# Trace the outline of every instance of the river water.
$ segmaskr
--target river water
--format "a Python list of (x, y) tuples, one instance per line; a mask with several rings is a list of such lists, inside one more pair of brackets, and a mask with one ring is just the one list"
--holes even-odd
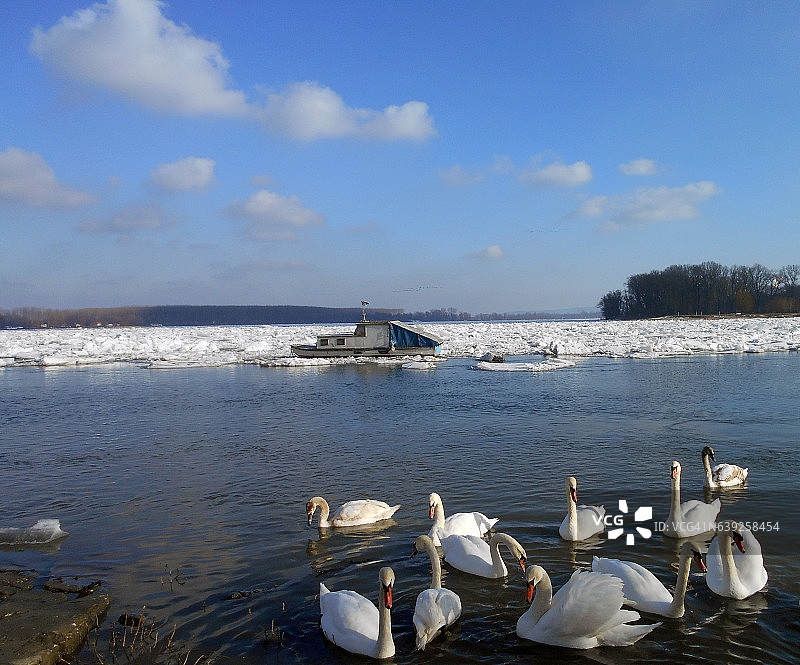
[[(200, 656), (217, 663), (362, 663), (324, 640), (319, 628), (318, 583), (335, 590), (353, 589), (377, 601), (377, 569), (388, 564), (395, 570), (393, 629), (398, 663), (640, 663), (800, 663), (800, 489), (800, 353), (772, 353), (654, 359), (579, 358), (575, 367), (542, 373), (474, 371), (475, 360), (453, 358), (426, 372), (373, 364), (269, 369), (252, 365), (164, 370), (122, 364), (66, 369), (8, 368), (0, 372), (0, 527), (29, 526), (39, 518), (58, 518), (69, 536), (56, 547), (0, 549), (0, 566), (33, 568), (42, 578), (100, 579), (113, 602), (107, 618), (77, 661), (95, 663), (94, 649), (108, 657), (110, 627), (121, 613), (142, 613), (166, 632), (175, 631), (173, 646), (193, 662)], [(414, 536), (429, 530), (427, 496), (434, 490), (442, 496), (446, 512), (478, 510), (501, 519), (496, 528), (514, 536), (559, 588), (576, 568), (589, 568), (593, 554), (639, 561), (671, 587), (675, 578), (677, 543), (658, 534), (628, 544), (602, 536), (577, 546), (560, 541), (557, 528), (566, 511), (565, 477), (577, 476), (580, 503), (602, 504), (616, 514), (621, 499), (631, 507), (652, 506), (655, 521), (667, 518), (672, 459), (683, 464), (683, 499), (722, 497), (721, 515), (756, 524), (770, 578), (767, 588), (745, 602), (715, 597), (698, 571), (692, 570), (683, 619), (669, 620), (632, 647), (574, 651), (533, 644), (515, 636), (516, 620), (526, 608), (521, 570), (510, 561), (506, 580), (474, 578), (444, 565), (444, 585), (459, 593), (465, 610), (457, 627), (422, 653), (414, 652), (412, 616), (415, 599), (431, 578), (426, 556), (409, 557)], [(304, 503), (318, 493), (334, 506), (352, 498), (371, 497), (402, 504), (393, 520), (378, 527), (333, 532), (306, 525)], [(718, 459), (751, 468), (747, 488), (704, 494), (700, 450), (713, 445)]]

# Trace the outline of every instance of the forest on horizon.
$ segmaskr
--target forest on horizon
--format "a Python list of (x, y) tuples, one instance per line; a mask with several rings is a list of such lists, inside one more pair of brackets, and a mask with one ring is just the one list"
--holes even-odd
[(625, 289), (609, 292), (600, 299), (598, 306), (604, 319), (639, 319), (686, 315), (771, 314), (800, 313), (800, 265), (793, 264), (774, 271), (760, 264), (728, 267), (714, 262), (693, 265), (674, 265), (665, 269), (632, 275), (628, 278)]
[[(362, 319), (362, 309), (279, 305), (251, 305), (237, 306), (215, 305), (178, 305), (174, 306), (139, 306), (108, 308), (55, 309), (27, 307), (6, 311), (0, 309), (0, 328), (61, 328), (123, 326), (184, 326), (354, 323)], [(401, 309), (365, 308), (368, 320), (445, 321), (528, 320), (543, 319), (571, 319), (598, 318), (597, 310), (565, 313), (529, 312), (469, 314), (450, 307), (417, 312), (406, 312)]]

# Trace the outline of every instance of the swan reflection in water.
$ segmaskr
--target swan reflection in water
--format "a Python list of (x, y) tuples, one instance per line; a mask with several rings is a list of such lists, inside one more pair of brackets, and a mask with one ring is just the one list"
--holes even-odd
[(323, 527), (318, 527), (318, 536), (317, 540), (309, 538), (306, 547), (306, 554), (311, 559), (310, 564), (315, 571), (329, 570), (325, 565), (341, 552), (351, 559), (372, 550), (379, 549), (390, 537), (380, 533), (398, 524), (393, 518), (377, 523), (355, 527), (341, 528), (336, 529)]

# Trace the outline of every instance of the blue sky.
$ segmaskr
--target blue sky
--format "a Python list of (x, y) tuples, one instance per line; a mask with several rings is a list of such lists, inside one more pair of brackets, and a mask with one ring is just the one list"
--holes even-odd
[(0, 310), (30, 305), (57, 308), (169, 304), (294, 304), (356, 307), (364, 298), (376, 306), (420, 310), (447, 306), (470, 312), (542, 311), (594, 305), (604, 293), (623, 286), (628, 275), (681, 263), (763, 264), (774, 269), (800, 261), (800, 5), (794, 2), (278, 2), (190, 0), (110, 0), (94, 4), (86, 0), (4, 0), (0, 10)]

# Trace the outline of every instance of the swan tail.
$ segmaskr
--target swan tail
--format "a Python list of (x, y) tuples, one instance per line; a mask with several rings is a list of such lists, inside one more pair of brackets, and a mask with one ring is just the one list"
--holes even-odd
[(320, 583), (320, 589), (319, 593), (320, 597), (329, 593), (330, 593), (330, 590), (326, 587), (324, 583)]
[(603, 633), (598, 638), (601, 645), (614, 646), (628, 646), (633, 644), (656, 628), (663, 624), (659, 622), (654, 624), (642, 624), (638, 625), (624, 624), (619, 625)]

